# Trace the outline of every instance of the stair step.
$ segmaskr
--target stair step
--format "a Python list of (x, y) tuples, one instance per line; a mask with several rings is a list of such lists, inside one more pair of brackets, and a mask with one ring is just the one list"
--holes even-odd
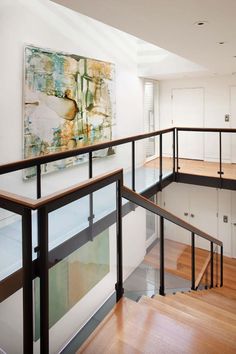
[(209, 291), (214, 292), (220, 295), (228, 298), (234, 300), (236, 300), (236, 291), (226, 287), (221, 287), (223, 288), (219, 288), (209, 289)]
[(221, 336), (230, 341), (233, 337), (233, 343), (235, 343), (236, 327), (236, 318), (232, 319), (230, 315), (224, 313), (223, 314), (221, 310), (219, 311), (213, 307), (214, 312), (210, 309), (206, 309), (199, 306), (198, 301), (194, 299), (189, 304), (184, 295), (180, 299), (177, 297), (173, 297), (165, 296), (167, 297), (155, 298), (154, 301), (163, 303), (181, 311), (194, 317), (198, 324), (199, 325), (213, 331), (217, 336)]
[(222, 321), (235, 325), (236, 319), (236, 315), (230, 311), (229, 311), (217, 306), (213, 303), (215, 302), (209, 303), (200, 300), (203, 299), (203, 294), (202, 297), (196, 296), (191, 296), (190, 297), (191, 293), (186, 293), (184, 294), (178, 293), (175, 295), (171, 296), (167, 296), (166, 298), (169, 303), (177, 301), (182, 304), (190, 307), (210, 316), (214, 318), (220, 319)]
[(202, 301), (200, 301), (196, 298), (192, 298), (184, 294), (178, 294), (174, 297), (170, 297), (170, 299), (167, 295), (164, 299), (160, 298), (154, 298), (154, 300), (163, 302), (168, 304), (174, 307), (195, 317), (204, 322), (205, 320), (207, 325), (213, 326), (216, 330), (220, 334), (223, 329), (226, 330), (226, 338), (230, 332), (233, 337), (236, 333), (236, 315), (232, 314), (227, 311), (220, 309), (213, 305), (207, 304)]
[(187, 307), (182, 306), (178, 306), (178, 302), (168, 304), (168, 297), (166, 297), (151, 299), (143, 296), (139, 302), (155, 309), (160, 313), (166, 314), (169, 317), (186, 325), (194, 331), (194, 335), (200, 340), (207, 343), (212, 345), (212, 351), (216, 346), (216, 341), (218, 350), (221, 348), (230, 352), (236, 351), (236, 343), (235, 341), (236, 327), (226, 324), (218, 319), (218, 321), (214, 319), (209, 316), (203, 314), (196, 311), (189, 312)]
[(162, 311), (149, 307), (144, 304), (134, 302), (123, 297), (107, 317), (101, 323), (80, 349), (77, 353), (98, 354), (116, 354), (120, 353), (124, 354), (147, 353), (160, 354), (164, 353), (183, 354), (193, 354), (197, 353), (202, 354), (230, 353), (235, 353), (236, 347), (223, 342), (216, 337), (210, 336), (201, 328), (196, 329), (185, 323), (168, 316)]
[(192, 292), (185, 294), (190, 297), (196, 298), (209, 304), (212, 304), (222, 309), (230, 312), (236, 315), (236, 300), (230, 299), (226, 297), (224, 297), (214, 292), (208, 291), (210, 292), (197, 291), (196, 292)]

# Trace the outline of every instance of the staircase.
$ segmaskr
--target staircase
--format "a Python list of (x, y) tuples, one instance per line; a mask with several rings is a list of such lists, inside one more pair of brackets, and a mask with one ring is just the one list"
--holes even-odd
[(135, 302), (123, 297), (106, 317), (82, 346), (77, 353), (96, 354), (155, 354), (159, 353), (194, 354), (198, 353), (207, 354), (218, 354), (236, 353), (236, 283), (234, 275), (236, 268), (236, 260), (224, 257), (225, 269), (225, 278), (227, 286), (205, 290), (193, 291), (165, 296), (156, 295), (155, 297), (151, 298), (144, 296), (137, 302)]

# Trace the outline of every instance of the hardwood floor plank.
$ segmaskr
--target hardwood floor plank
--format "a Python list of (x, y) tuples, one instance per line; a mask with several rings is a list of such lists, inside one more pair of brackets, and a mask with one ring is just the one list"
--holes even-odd
[[(217, 331), (197, 317), (193, 316), (193, 315), (173, 307), (172, 305), (165, 303), (165, 298), (159, 301), (156, 301), (152, 299), (146, 297), (141, 299), (141, 303), (153, 308), (157, 311), (166, 315), (176, 322), (180, 322), (187, 327), (191, 334), (191, 335), (195, 337), (196, 343), (195, 343), (193, 338), (192, 344), (198, 346), (198, 350), (200, 350), (200, 353), (219, 353), (221, 352), (234, 353), (236, 349), (236, 344), (234, 338), (233, 340), (229, 334), (225, 339), (223, 336), (219, 336), (220, 329)], [(205, 346), (207, 342), (207, 347)]]
[[(183, 159), (180, 158), (179, 161), (180, 172), (183, 173), (193, 174), (197, 175), (215, 177), (219, 178), (219, 173), (218, 175), (219, 167), (219, 162), (212, 162), (199, 160)], [(236, 179), (236, 163), (222, 163), (222, 169), (224, 172), (224, 178), (231, 179)], [(163, 166), (163, 170), (172, 170), (173, 163), (172, 158), (167, 157), (163, 157), (163, 161), (162, 162)], [(145, 164), (146, 167), (159, 168), (160, 163), (158, 158), (150, 161)]]

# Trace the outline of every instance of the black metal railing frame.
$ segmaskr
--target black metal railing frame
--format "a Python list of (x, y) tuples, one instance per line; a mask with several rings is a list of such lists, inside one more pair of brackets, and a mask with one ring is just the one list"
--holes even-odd
[[(168, 133), (173, 132), (173, 141), (175, 134), (175, 128), (170, 128), (152, 132), (128, 137), (95, 144), (82, 147), (70, 150), (43, 155), (9, 163), (0, 165), (0, 175), (25, 169), (31, 167), (36, 167), (36, 192), (37, 198), (40, 198), (42, 194), (41, 192), (42, 188), (41, 183), (41, 165), (70, 157), (77, 156), (84, 154), (88, 154), (88, 177), (91, 178), (93, 174), (93, 152), (106, 148), (122, 145), (127, 143), (131, 143), (131, 163), (132, 185), (132, 189), (135, 190), (135, 170), (136, 166), (135, 159), (135, 143), (140, 140), (146, 139), (151, 137), (160, 136), (160, 182), (162, 182), (162, 157), (162, 136)], [(173, 144), (173, 171), (174, 173), (175, 155), (175, 144)]]
[[(117, 220), (117, 274), (116, 295), (118, 301), (123, 294), (122, 253), (122, 212), (121, 197), (127, 197), (127, 191), (124, 193), (123, 180), (123, 173), (121, 169), (114, 173), (108, 174), (97, 183), (97, 177), (93, 182), (93, 152), (104, 148), (116, 146), (127, 143), (131, 143), (132, 159), (131, 165), (132, 179), (132, 190), (135, 191), (136, 184), (135, 177), (135, 142), (144, 139), (155, 136), (159, 136), (159, 183), (162, 189), (163, 173), (163, 135), (172, 132), (173, 162), (173, 181), (177, 180), (179, 169), (179, 140), (178, 131), (186, 131), (219, 132), (219, 173), (221, 180), (223, 175), (222, 166), (222, 151), (221, 132), (236, 132), (236, 130), (197, 128), (171, 128), (163, 130), (115, 140), (72, 150), (36, 157), (29, 159), (6, 164), (0, 166), (0, 175), (23, 169), (30, 167), (36, 166), (36, 190), (37, 200), (32, 200), (28, 198), (22, 198), (9, 193), (0, 192), (0, 206), (22, 216), (22, 247), (23, 269), (23, 319), (24, 353), (33, 353), (33, 309), (32, 286), (33, 273), (32, 250), (32, 210), (38, 210), (38, 247), (36, 248), (40, 279), (40, 310), (41, 354), (47, 354), (49, 349), (48, 324), (48, 268), (48, 213), (53, 210), (85, 195), (84, 190), (90, 197), (90, 205), (89, 226), (93, 228), (93, 192), (111, 183), (116, 182), (117, 188)], [(88, 167), (89, 171), (88, 175), (90, 181), (82, 187), (79, 185), (75, 191), (72, 187), (69, 192), (64, 195), (59, 192), (50, 200), (46, 197), (42, 198), (41, 173), (41, 165), (47, 163), (73, 156), (77, 156), (88, 152), (89, 158)], [(186, 228), (191, 232), (192, 248), (192, 289), (195, 290), (195, 234), (199, 235), (206, 239), (210, 242), (211, 262), (211, 286), (213, 286), (214, 267), (213, 244), (215, 243), (219, 245), (221, 250), (220, 255), (221, 264), (220, 281), (220, 286), (223, 286), (223, 244), (205, 235), (201, 231), (186, 224)], [(160, 218), (160, 295), (165, 295), (164, 260), (164, 219), (169, 220), (169, 214), (158, 214)], [(143, 207), (155, 213), (158, 211), (147, 198)], [(140, 195), (138, 199), (135, 198), (131, 201), (140, 205)], [(174, 220), (182, 220), (178, 218)]]
[(160, 242), (159, 240), (160, 253), (159, 257), (160, 261), (160, 282), (159, 295), (165, 295), (165, 254), (164, 231), (164, 221), (167, 220), (191, 232), (191, 289), (196, 291), (198, 286), (195, 281), (196, 279), (196, 265), (195, 252), (196, 248), (195, 243), (195, 237), (196, 235), (208, 241), (210, 246), (210, 256), (211, 278), (211, 282), (210, 287), (214, 287), (214, 253), (213, 248), (214, 244), (220, 247), (220, 253), (221, 257), (220, 264), (220, 286), (223, 287), (223, 243), (219, 240), (213, 237), (192, 225), (177, 217), (171, 213), (164, 209), (158, 206), (146, 198), (136, 193), (127, 187), (123, 186), (122, 191), (122, 197), (128, 200), (136, 205), (148, 210), (153, 213), (160, 217), (160, 227), (159, 234)]
[(222, 166), (222, 159), (223, 161), (222, 154), (222, 133), (226, 133), (227, 134), (232, 133), (236, 133), (236, 129), (220, 128), (193, 128), (181, 127), (177, 127), (175, 128), (176, 142), (176, 165), (177, 163), (176, 172), (176, 178), (178, 181), (178, 174), (180, 169), (179, 162), (179, 132), (198, 132), (207, 133), (211, 132), (214, 133), (218, 133), (218, 139), (219, 143), (218, 146), (219, 152), (218, 150), (219, 162), (219, 169), (216, 174), (219, 174), (220, 186), (220, 188), (223, 188), (223, 178), (224, 172)]
[(117, 282), (115, 285), (117, 302), (122, 297), (123, 293), (122, 240), (122, 214), (121, 191), (123, 183), (123, 170), (119, 169), (107, 174), (93, 178), (88, 182), (81, 183), (66, 190), (35, 200), (29, 198), (25, 198), (9, 193), (2, 193), (0, 197), (0, 206), (10, 211), (22, 216), (22, 239), (23, 279), (22, 283), (23, 291), (23, 353), (33, 353), (33, 330), (34, 326), (33, 319), (33, 279), (32, 240), (32, 211), (37, 209), (38, 239), (38, 245), (36, 248), (38, 273), (40, 281), (40, 354), (49, 354), (49, 267), (48, 230), (48, 217), (49, 213), (87, 195), (91, 195), (96, 191), (112, 183), (116, 183), (116, 198), (117, 202), (116, 209), (116, 218), (117, 230), (116, 234), (117, 242)]

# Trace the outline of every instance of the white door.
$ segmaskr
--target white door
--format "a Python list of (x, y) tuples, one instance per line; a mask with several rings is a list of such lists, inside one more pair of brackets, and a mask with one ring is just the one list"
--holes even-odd
[[(182, 89), (176, 88), (178, 89), (172, 89), (172, 121), (174, 126), (181, 127), (204, 127), (204, 88), (192, 88)], [(199, 132), (179, 132), (179, 157), (182, 158), (196, 159), (203, 160), (203, 133)]]
[[(190, 190), (190, 202), (189, 223), (195, 226), (201, 230), (216, 238), (218, 234), (218, 222), (217, 191), (215, 188), (203, 187), (191, 185)], [(205, 249), (210, 250), (210, 242), (198, 236), (196, 238), (196, 246)]]
[[(232, 86), (234, 87), (230, 87), (230, 111), (231, 117), (230, 115), (231, 128), (236, 128), (236, 86)], [(232, 133), (231, 136), (231, 161), (232, 163), (236, 163), (236, 133)]]

